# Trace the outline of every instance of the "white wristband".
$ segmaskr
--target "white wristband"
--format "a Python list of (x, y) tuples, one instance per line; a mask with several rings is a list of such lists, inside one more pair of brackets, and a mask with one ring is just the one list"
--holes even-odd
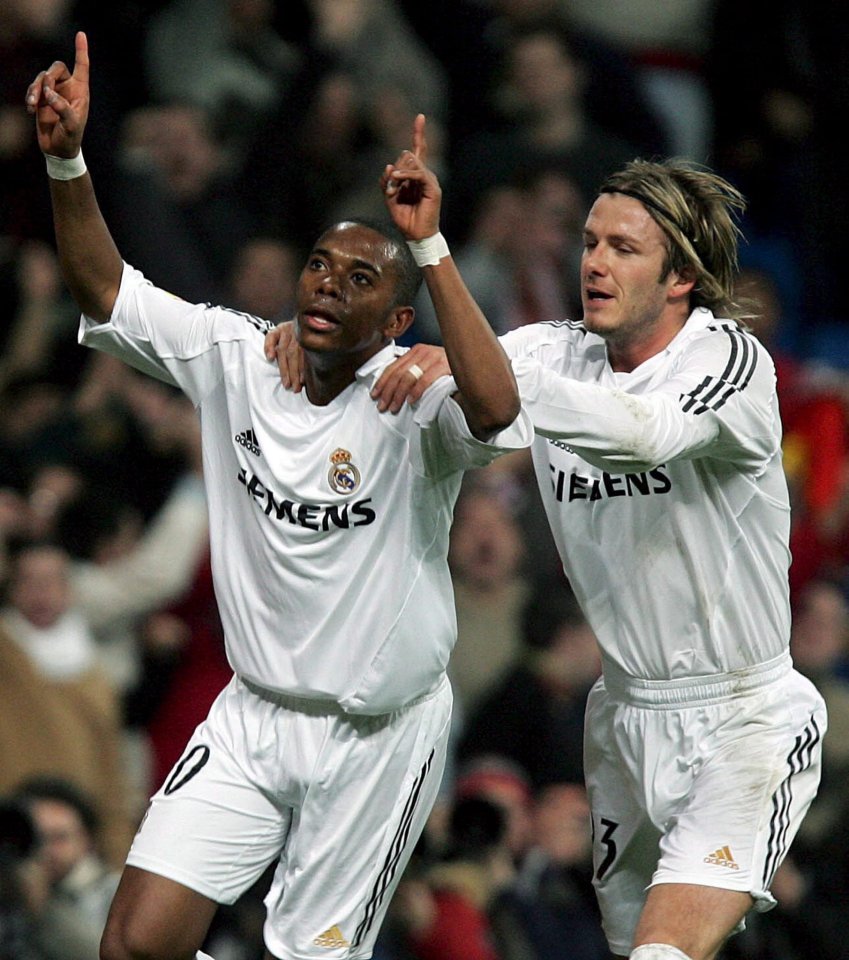
[(429, 265), (436, 265), (444, 258), (451, 255), (446, 241), (441, 232), (419, 241), (406, 241), (416, 263), (420, 268)]
[(88, 171), (81, 150), (74, 158), (62, 158), (45, 154), (46, 163), (48, 176), (52, 179), (64, 181), (76, 179)]

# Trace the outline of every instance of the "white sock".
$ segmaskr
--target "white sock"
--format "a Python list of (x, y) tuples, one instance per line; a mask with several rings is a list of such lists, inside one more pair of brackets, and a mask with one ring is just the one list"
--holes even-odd
[(634, 949), (630, 955), (629, 960), (691, 960), (691, 958), (674, 946), (663, 944), (653, 943), (655, 944), (644, 944)]
[(215, 960), (210, 956), (200, 951), (197, 951), (195, 955), (196, 960)]

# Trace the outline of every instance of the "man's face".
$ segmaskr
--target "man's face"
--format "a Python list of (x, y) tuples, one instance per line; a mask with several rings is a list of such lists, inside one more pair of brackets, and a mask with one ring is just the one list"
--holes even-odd
[(52, 627), (71, 608), (71, 599), (66, 556), (62, 552), (50, 547), (37, 547), (24, 551), (17, 560), (10, 588), (10, 601), (12, 606), (36, 628), (45, 629)]
[(682, 285), (678, 275), (673, 273), (661, 280), (667, 250), (664, 233), (640, 201), (621, 194), (602, 194), (596, 200), (586, 221), (584, 232), (584, 250), (581, 262), (582, 300), (585, 326), (592, 332), (623, 345), (651, 338), (655, 332), (666, 334), (671, 323), (680, 326), (681, 304), (685, 305), (690, 285)]
[(791, 651), (794, 662), (804, 672), (815, 672), (831, 668), (840, 661), (846, 650), (849, 637), (849, 611), (842, 591), (834, 584), (813, 580), (806, 586), (794, 611), (791, 633)]
[(308, 353), (328, 355), (344, 355), (363, 362), (380, 349), (393, 334), (391, 327), (398, 274), (392, 259), (388, 241), (378, 233), (364, 226), (348, 223), (333, 228), (321, 237), (310, 254), (298, 282), (296, 332), (299, 343)]
[(80, 860), (91, 851), (91, 839), (79, 815), (74, 808), (58, 800), (38, 799), (32, 804), (32, 812), (36, 827), (43, 844), (43, 859), (51, 883), (56, 883), (63, 879)]
[(460, 580), (480, 590), (494, 592), (518, 577), (524, 546), (519, 526), (494, 496), (486, 493), (471, 493), (466, 495), (458, 506), (449, 544), (449, 561), (453, 573)]

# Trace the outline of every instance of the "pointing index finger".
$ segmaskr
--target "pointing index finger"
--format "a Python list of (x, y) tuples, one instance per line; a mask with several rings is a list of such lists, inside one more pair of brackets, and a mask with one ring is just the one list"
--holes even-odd
[(76, 33), (75, 42), (75, 54), (74, 77), (79, 80), (87, 83), (89, 79), (89, 61), (87, 36), (82, 30)]
[(417, 159), (424, 164), (427, 158), (427, 143), (425, 135), (425, 129), (426, 119), (424, 114), (420, 113), (415, 117), (413, 128), (413, 152)]

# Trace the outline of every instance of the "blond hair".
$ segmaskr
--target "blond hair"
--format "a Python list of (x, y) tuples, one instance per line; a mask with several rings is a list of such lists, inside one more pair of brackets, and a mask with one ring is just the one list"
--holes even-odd
[(639, 200), (664, 232), (667, 239), (667, 254), (661, 281), (672, 272), (693, 274), (696, 282), (691, 295), (691, 307), (707, 307), (717, 315), (742, 320), (752, 315), (734, 300), (734, 283), (738, 270), (738, 245), (742, 235), (737, 220), (747, 205), (743, 195), (719, 175), (682, 159), (651, 161), (637, 159), (607, 178), (598, 193), (620, 193)]

